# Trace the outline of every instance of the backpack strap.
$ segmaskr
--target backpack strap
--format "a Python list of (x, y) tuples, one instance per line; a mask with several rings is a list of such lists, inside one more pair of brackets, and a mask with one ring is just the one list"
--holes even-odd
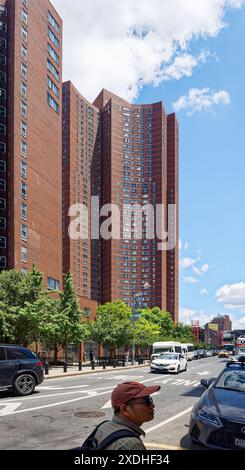
[(139, 438), (138, 434), (137, 434), (132, 431), (125, 429), (120, 429), (116, 431), (107, 436), (104, 440), (103, 439), (97, 447), (97, 449), (105, 449), (111, 444), (115, 441), (124, 437), (134, 437)]

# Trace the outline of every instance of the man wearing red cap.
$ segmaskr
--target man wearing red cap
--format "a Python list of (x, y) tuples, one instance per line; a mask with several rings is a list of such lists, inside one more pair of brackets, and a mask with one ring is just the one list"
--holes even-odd
[(99, 444), (111, 434), (122, 429), (132, 431), (135, 435), (135, 437), (121, 437), (108, 446), (105, 450), (146, 450), (139, 436), (145, 436), (145, 432), (140, 428), (143, 423), (152, 420), (154, 417), (154, 410), (155, 406), (151, 395), (160, 389), (160, 385), (150, 386), (145, 386), (144, 384), (137, 382), (126, 382), (116, 386), (112, 391), (111, 400), (112, 406), (114, 410), (113, 420), (102, 423), (98, 428), (95, 436)]

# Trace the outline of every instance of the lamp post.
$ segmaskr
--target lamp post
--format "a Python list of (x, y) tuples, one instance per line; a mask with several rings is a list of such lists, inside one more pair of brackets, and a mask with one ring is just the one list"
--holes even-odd
[[(133, 306), (132, 313), (133, 331), (133, 335), (132, 350), (132, 354), (131, 365), (135, 365), (135, 345), (134, 328), (134, 323), (136, 319), (135, 315), (136, 313), (136, 298), (138, 298), (142, 296), (143, 294), (143, 292), (133, 292)], [(147, 289), (151, 286), (150, 285), (147, 281), (143, 286), (143, 288)]]

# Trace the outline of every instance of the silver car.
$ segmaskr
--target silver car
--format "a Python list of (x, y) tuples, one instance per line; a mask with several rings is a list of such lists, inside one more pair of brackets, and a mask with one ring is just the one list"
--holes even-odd
[(201, 443), (210, 448), (222, 449), (245, 450), (245, 359), (240, 362), (228, 363), (226, 367), (220, 374), (217, 379), (211, 380), (202, 379), (201, 384), (207, 388), (207, 389), (193, 408), (189, 425), (189, 435), (192, 440)]

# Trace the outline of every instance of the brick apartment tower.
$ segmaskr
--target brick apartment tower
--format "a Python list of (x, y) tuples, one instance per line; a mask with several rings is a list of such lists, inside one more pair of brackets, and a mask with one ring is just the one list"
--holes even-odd
[[(91, 240), (91, 195), (100, 196), (100, 184), (101, 164), (100, 160), (101, 150), (100, 114), (98, 109), (81, 96), (71, 82), (64, 82), (63, 87), (63, 212), (63, 273), (70, 271), (72, 276), (74, 289), (81, 307), (85, 313), (94, 317), (97, 304), (100, 300), (101, 292), (101, 278), (100, 267), (101, 245), (100, 240)], [(69, 208), (76, 204), (84, 205), (86, 213), (80, 213), (82, 220), (81, 226), (82, 236), (73, 237), (69, 235), (69, 227), (72, 221), (79, 217), (79, 213), (74, 212), (73, 216), (69, 217)], [(90, 296), (93, 288), (94, 295)], [(95, 263), (90, 262), (95, 258)], [(91, 273), (93, 277), (91, 281)]]
[[(168, 204), (176, 204), (178, 217), (178, 128), (175, 115), (167, 116), (162, 103), (147, 105), (133, 105), (105, 90), (101, 92), (92, 105), (82, 98), (70, 83), (65, 83), (63, 87), (64, 98), (63, 103), (63, 188), (65, 188), (63, 206), (65, 210), (64, 221), (65, 227), (63, 260), (65, 260), (66, 272), (70, 268), (74, 278), (79, 279), (74, 273), (80, 273), (80, 285), (76, 283), (77, 289), (84, 289), (89, 295), (89, 287), (83, 279), (84, 253), (91, 257), (91, 298), (101, 303), (121, 299), (133, 307), (134, 301), (134, 293), (142, 292), (141, 305), (145, 307), (158, 306), (170, 312), (174, 320), (178, 322), (178, 224), (176, 228), (176, 244), (174, 249), (168, 252), (158, 250), (158, 239), (147, 240), (147, 222), (145, 213), (140, 221), (140, 227), (143, 235), (142, 239), (124, 238), (123, 229), (137, 238), (139, 222), (134, 214), (130, 214), (130, 220), (125, 225), (121, 219), (120, 235), (119, 239), (103, 240), (91, 240), (90, 251), (89, 244), (81, 240), (74, 243), (68, 239), (68, 225), (71, 219), (66, 217), (71, 203), (85, 202), (89, 205), (89, 201), (84, 196), (84, 188), (87, 195), (99, 196), (100, 207), (111, 203), (120, 207), (121, 213), (123, 204), (138, 204), (142, 206), (148, 203), (154, 206), (162, 203), (166, 209)], [(169, 223), (166, 210), (164, 214), (165, 230)]]
[(62, 164), (61, 156), (62, 136), (62, 21), (48, 0), (0, 0), (0, 263), (1, 269), (15, 268), (24, 272), (31, 269), (33, 264), (44, 274), (44, 281), (51, 289), (60, 287), (62, 279)]

